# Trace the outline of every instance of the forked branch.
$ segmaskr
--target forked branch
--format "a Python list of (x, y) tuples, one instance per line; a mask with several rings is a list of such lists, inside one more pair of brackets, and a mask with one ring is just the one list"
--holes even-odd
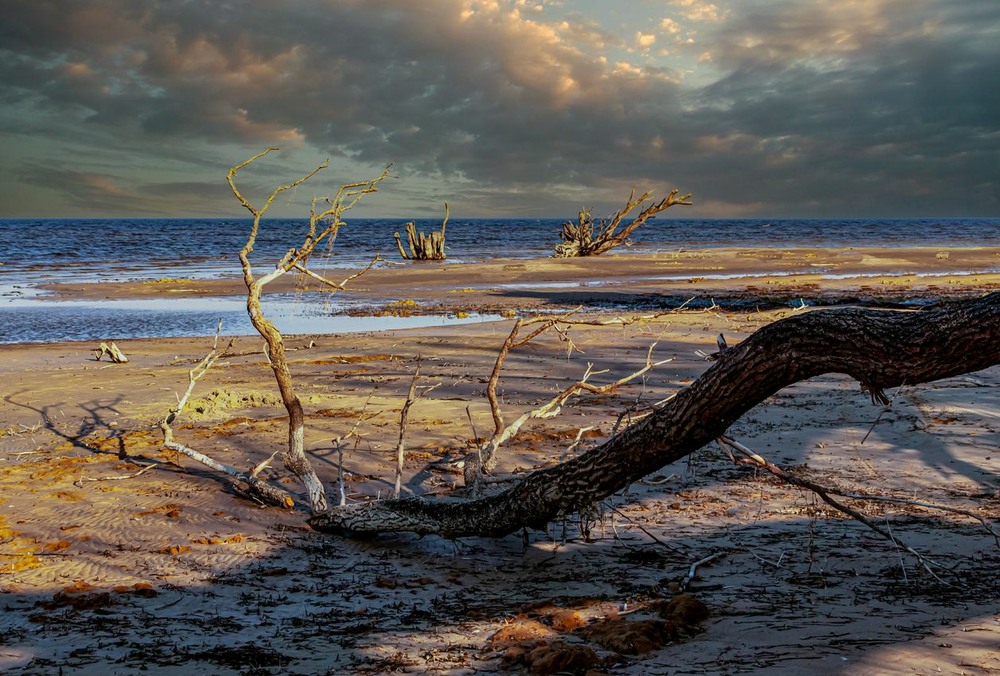
[[(590, 364), (582, 379), (571, 385), (543, 406), (527, 412), (510, 425), (505, 424), (497, 393), (497, 389), (503, 367), (511, 349), (526, 345), (550, 329), (556, 330), (572, 351), (575, 347), (565, 328), (559, 325), (598, 325), (602, 326), (615, 325), (627, 326), (639, 322), (652, 320), (669, 313), (661, 313), (604, 319), (584, 319), (573, 317), (580, 307), (556, 317), (518, 318), (501, 347), (487, 383), (486, 392), (495, 429), (490, 439), (465, 458), (463, 471), (465, 484), (477, 492), (484, 473), (493, 472), (498, 460), (497, 453), (501, 445), (517, 435), (523, 425), (529, 420), (556, 416), (568, 399), (582, 391), (588, 391), (594, 394), (606, 394), (645, 374), (650, 370), (671, 360), (664, 360), (652, 364), (650, 357), (654, 345), (650, 347), (645, 367), (613, 383), (596, 387), (587, 381), (593, 374)], [(538, 325), (524, 337), (520, 335), (521, 328)]]
[(163, 435), (163, 447), (182, 454), (215, 470), (223, 473), (246, 486), (244, 490), (248, 495), (273, 506), (289, 508), (294, 505), (294, 501), (288, 493), (259, 479), (257, 475), (262, 467), (246, 472), (220, 462), (209, 456), (174, 440), (172, 424), (183, 411), (197, 383), (212, 367), (219, 359), (225, 357), (230, 351), (233, 345), (233, 340), (222, 350), (218, 350), (218, 342), (222, 324), (220, 320), (211, 351), (190, 371), (188, 386), (184, 394), (179, 398), (176, 406), (170, 409), (167, 415), (159, 424)]
[(276, 149), (269, 148), (228, 171), (227, 180), (235, 197), (254, 216), (250, 231), (239, 256), (247, 290), (247, 309), (252, 324), (266, 341), (268, 362), (274, 374), (283, 403), (289, 415), (288, 444), (282, 455), (283, 464), (304, 483), (313, 513), (324, 512), (328, 506), (325, 490), (304, 451), (304, 436), (305, 418), (302, 405), (294, 389), (281, 332), (264, 314), (261, 305), (261, 295), (266, 285), (292, 270), (302, 273), (334, 291), (343, 289), (346, 283), (369, 269), (382, 258), (377, 256), (365, 269), (338, 283), (308, 269), (309, 257), (321, 242), (332, 241), (343, 224), (342, 215), (355, 206), (366, 195), (377, 191), (378, 184), (388, 176), (391, 166), (387, 166), (380, 175), (370, 180), (345, 184), (340, 187), (333, 198), (323, 198), (325, 208), (317, 209), (318, 197), (312, 200), (308, 230), (300, 245), (289, 250), (269, 273), (258, 277), (254, 274), (250, 258), (260, 229), (261, 219), (280, 193), (302, 184), (328, 165), (328, 161), (294, 182), (276, 188), (261, 207), (254, 206), (237, 188), (235, 178), (240, 170)]

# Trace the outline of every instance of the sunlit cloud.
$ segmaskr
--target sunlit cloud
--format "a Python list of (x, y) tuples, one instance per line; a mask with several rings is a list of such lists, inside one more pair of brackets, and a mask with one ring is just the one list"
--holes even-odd
[[(742, 3), (689, 0), (615, 5), (514, 0), (440, 0), (429, 4), (398, 0), (284, 3), (250, 0), (237, 6), (200, 0), (185, 3), (103, 0), (81, 3), (11, 0), (0, 28), (0, 121), (18, 137), (0, 137), (0, 174), (15, 183), (30, 180), (30, 167), (72, 156), (78, 164), (64, 187), (51, 189), (67, 203), (118, 212), (136, 207), (145, 169), (113, 171), (90, 164), (97, 155), (145, 168), (168, 156), (207, 181), (219, 180), (212, 172), (269, 145), (280, 145), (310, 161), (331, 155), (342, 172), (363, 174), (394, 161), (400, 196), (392, 209), (438, 209), (439, 193), (422, 200), (411, 186), (434, 186), (488, 214), (511, 206), (549, 216), (579, 194), (614, 201), (616, 186), (671, 178), (703, 198), (690, 213), (728, 216), (736, 204), (753, 214), (911, 213), (926, 210), (996, 213), (1000, 188), (994, 160), (999, 150), (1000, 5), (993, 0), (748, 0)], [(935, 204), (932, 195), (908, 202), (905, 192), (921, 181), (935, 183), (952, 199)], [(864, 196), (850, 202), (836, 199), (830, 185)], [(5, 207), (25, 214), (46, 205), (10, 204)]]

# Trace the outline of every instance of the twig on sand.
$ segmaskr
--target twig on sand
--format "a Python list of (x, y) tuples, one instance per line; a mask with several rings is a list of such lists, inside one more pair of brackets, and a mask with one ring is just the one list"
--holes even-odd
[(642, 524), (632, 518), (609, 503), (605, 502), (604, 505), (613, 512), (617, 514), (636, 527), (656, 543), (673, 553), (677, 553), (687, 555), (687, 551), (683, 548), (675, 545), (668, 544), (645, 528)]
[(692, 563), (689, 568), (688, 572), (684, 579), (680, 584), (680, 591), (686, 591), (690, 583), (696, 577), (698, 568), (708, 564), (720, 558), (725, 555), (725, 552), (717, 552)]
[(76, 487), (82, 487), (83, 482), (125, 480), (135, 478), (157, 467), (161, 463), (152, 463), (145, 465), (139, 465), (143, 468), (133, 474), (107, 476), (101, 477), (83, 477), (73, 482)]
[(943, 584), (948, 584), (935, 573), (931, 566), (946, 569), (943, 565), (932, 560), (903, 543), (891, 533), (872, 521), (857, 510), (834, 499), (832, 495), (840, 495), (837, 491), (790, 473), (769, 461), (749, 448), (727, 436), (721, 435), (716, 442), (726, 450), (731, 449), (748, 458), (752, 464), (765, 470), (785, 482), (805, 488), (811, 491), (836, 510), (847, 515), (866, 526), (899, 548), (903, 549), (915, 557), (921, 565), (930, 575)]

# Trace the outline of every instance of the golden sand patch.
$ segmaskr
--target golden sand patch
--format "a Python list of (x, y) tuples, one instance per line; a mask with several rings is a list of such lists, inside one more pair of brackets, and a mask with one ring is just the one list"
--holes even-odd
[(184, 411), (184, 415), (193, 419), (200, 419), (213, 417), (229, 410), (236, 409), (263, 407), (276, 407), (282, 404), (280, 397), (276, 394), (256, 390), (236, 391), (223, 388), (214, 390), (204, 396), (192, 400)]
[(0, 514), (0, 543), (4, 544), (0, 554), (0, 570), (10, 573), (17, 572), (40, 566), (42, 561), (34, 554), (38, 551), (38, 547), (32, 540), (21, 537), (21, 532), (7, 526), (6, 518)]

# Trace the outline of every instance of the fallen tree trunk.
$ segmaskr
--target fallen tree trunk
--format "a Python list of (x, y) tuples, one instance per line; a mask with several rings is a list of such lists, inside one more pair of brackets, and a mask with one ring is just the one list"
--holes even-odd
[(472, 501), (427, 500), (415, 498), (349, 504), (312, 517), (309, 522), (317, 530), (342, 534), (390, 532), (433, 533), (449, 537), (506, 535), (523, 527), (542, 528), (555, 518), (582, 510), (648, 474), (691, 453), (720, 436), (749, 409), (790, 384), (827, 373), (841, 373), (855, 378), (874, 400), (886, 403), (885, 388), (931, 381), (978, 370), (1000, 363), (1000, 291), (980, 298), (956, 302), (939, 308), (909, 311), (844, 308), (815, 311), (786, 318), (764, 327), (736, 346), (722, 349), (716, 362), (701, 377), (644, 420), (622, 431), (600, 446), (562, 464), (534, 472), (504, 492)]

